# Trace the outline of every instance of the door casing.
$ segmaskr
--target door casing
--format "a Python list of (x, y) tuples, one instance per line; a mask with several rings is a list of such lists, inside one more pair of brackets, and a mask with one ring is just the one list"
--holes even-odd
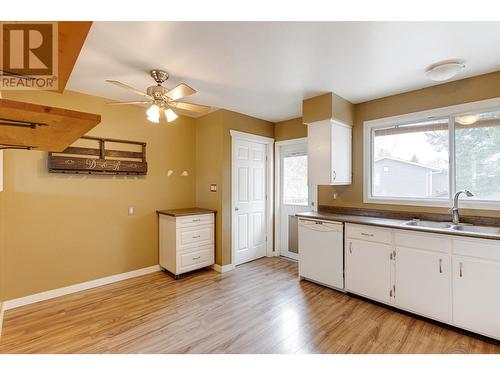
[[(290, 145), (307, 144), (307, 137), (298, 138), (282, 141), (275, 142), (275, 184), (274, 182), (275, 190), (274, 194), (275, 196), (275, 223), (274, 227), (275, 239), (275, 252), (278, 257), (280, 255), (281, 243), (281, 209), (281, 146)], [(313, 209), (309, 206), (304, 206), (304, 211), (309, 211)], [(311, 190), (309, 193), (309, 202), (311, 195)]]

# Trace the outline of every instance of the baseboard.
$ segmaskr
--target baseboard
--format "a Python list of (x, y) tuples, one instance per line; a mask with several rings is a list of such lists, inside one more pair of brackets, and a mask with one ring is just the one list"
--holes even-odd
[(214, 270), (220, 273), (223, 273), (231, 271), (235, 269), (235, 267), (233, 264), (223, 265), (223, 266), (216, 264), (215, 263), (212, 267)]
[(6, 305), (2, 302), (0, 302), (0, 338), (2, 335), (3, 320), (4, 314), (4, 309), (5, 311), (4, 305)]
[(128, 279), (147, 274), (159, 271), (161, 270), (159, 265), (152, 266), (106, 277), (65, 287), (47, 291), (7, 301), (3, 302), (3, 309), (8, 310), (34, 303), (43, 301), (57, 297), (66, 295), (85, 290), (101, 286)]

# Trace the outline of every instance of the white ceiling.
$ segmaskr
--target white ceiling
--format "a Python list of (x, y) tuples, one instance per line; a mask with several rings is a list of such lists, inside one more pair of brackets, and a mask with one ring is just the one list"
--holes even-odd
[(428, 80), (424, 73), (426, 67), (436, 62), (451, 59), (464, 59), (468, 67), (456, 79), (500, 70), (500, 22), (277, 22), (95, 22), (92, 27), (68, 84), (68, 89), (118, 100), (133, 100), (139, 97), (104, 82), (105, 79), (116, 79), (142, 89), (154, 83), (148, 74), (149, 70), (158, 68), (167, 70), (171, 76), (167, 84), (169, 88), (183, 81), (198, 90), (197, 94), (185, 100), (240, 112), (274, 122), (300, 116), (302, 99), (331, 91), (355, 103), (429, 86), (435, 83)]

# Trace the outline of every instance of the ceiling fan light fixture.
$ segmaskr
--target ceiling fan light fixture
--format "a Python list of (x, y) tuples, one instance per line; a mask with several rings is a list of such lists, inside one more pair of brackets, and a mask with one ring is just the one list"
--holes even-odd
[(168, 122), (171, 122), (177, 119), (178, 117), (178, 115), (170, 108), (165, 109), (165, 112), (164, 112)]
[(465, 114), (467, 115), (462, 115), (458, 117), (456, 117), (456, 122), (457, 122), (461, 125), (471, 125), (475, 123), (479, 120), (479, 115), (475, 114)]
[(159, 123), (160, 119), (160, 109), (157, 104), (152, 104), (146, 112), (148, 120), (155, 123)]
[(426, 69), (426, 74), (429, 79), (435, 81), (439, 82), (449, 80), (455, 76), (467, 66), (464, 63), (459, 61), (447, 61), (435, 64)]

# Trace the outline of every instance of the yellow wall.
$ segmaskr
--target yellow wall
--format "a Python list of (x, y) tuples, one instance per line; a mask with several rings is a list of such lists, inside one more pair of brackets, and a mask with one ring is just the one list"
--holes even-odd
[[(216, 249), (215, 263), (222, 264), (222, 185), (223, 174), (222, 165), (223, 146), (222, 117), (223, 111), (219, 110), (201, 117), (196, 120), (196, 204), (199, 207), (217, 210), (216, 219), (216, 235), (215, 239)], [(217, 192), (210, 192), (210, 184), (217, 184)]]
[[(23, 92), (3, 91), (4, 98), (43, 104), (101, 114), (102, 122), (88, 134), (98, 136), (147, 142), (148, 175), (144, 176), (109, 176), (48, 174), (47, 169), (47, 152), (11, 150), (5, 152), (5, 173), (2, 212), (4, 220), (4, 240), (3, 263), (0, 272), (3, 282), (2, 301), (157, 264), (158, 256), (157, 209), (194, 206), (196, 192), (195, 119), (181, 117), (171, 124), (154, 125), (145, 119), (144, 109), (134, 106), (107, 106), (104, 99), (73, 92), (61, 94), (45, 92)], [(135, 215), (129, 217), (126, 210), (130, 206), (135, 207)], [(189, 177), (178, 176), (183, 169), (189, 171)], [(174, 170), (174, 175), (167, 177), (168, 169)]]
[[(4, 235), (3, 231), (4, 215), (4, 203), (3, 196), (4, 198), (4, 193), (0, 191), (0, 331), (2, 326), (1, 317), (1, 310), (4, 293), (4, 274), (3, 270), (4, 268), (3, 264), (4, 250)], [(0, 174), (2, 170), (2, 165), (0, 165)]]
[(353, 125), (355, 118), (355, 106), (351, 103), (343, 98), (331, 92), (311, 98), (303, 100), (302, 107), (302, 112), (303, 122), (307, 124), (318, 121), (333, 118), (346, 124)]
[[(447, 208), (436, 208), (412, 206), (367, 204), (363, 204), (363, 122), (369, 120), (404, 114), (436, 108), (493, 98), (500, 97), (500, 72), (493, 73), (439, 85), (423, 89), (383, 98), (355, 105), (355, 124), (353, 128), (353, 185), (336, 187), (324, 186), (319, 187), (319, 205), (325, 205), (351, 207), (357, 207), (406, 211), (447, 213)], [(463, 210), (464, 214), (475, 215), (483, 215), (500, 217), (500, 211), (468, 210)], [(334, 191), (338, 193), (338, 198), (333, 201), (332, 196)]]
[(279, 122), (275, 123), (274, 132), (274, 136), (276, 142), (281, 141), (299, 138), (307, 137), (307, 126), (303, 122), (302, 117), (293, 119)]

